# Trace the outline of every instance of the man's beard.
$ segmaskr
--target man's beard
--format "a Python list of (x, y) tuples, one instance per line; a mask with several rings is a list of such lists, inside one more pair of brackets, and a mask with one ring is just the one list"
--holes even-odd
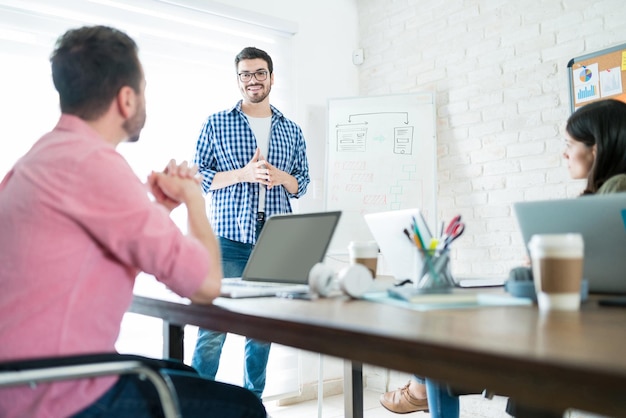
[(141, 131), (145, 124), (146, 118), (146, 112), (145, 105), (146, 104), (142, 103), (136, 114), (132, 118), (125, 121), (122, 127), (129, 136), (126, 142), (137, 142), (139, 139)]
[(246, 88), (246, 98), (252, 103), (260, 103), (264, 101), (269, 95), (271, 91), (271, 85), (268, 86), (266, 91), (264, 86), (262, 85), (263, 89), (263, 93), (260, 95), (251, 96), (248, 93)]

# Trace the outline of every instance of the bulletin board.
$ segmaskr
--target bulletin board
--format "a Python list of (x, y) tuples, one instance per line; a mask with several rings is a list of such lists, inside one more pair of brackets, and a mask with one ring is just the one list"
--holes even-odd
[(571, 112), (586, 104), (598, 100), (611, 98), (626, 102), (626, 94), (623, 90), (626, 86), (626, 43), (571, 59), (568, 64)]
[(328, 125), (325, 193), (327, 210), (342, 210), (342, 215), (329, 249), (329, 254), (345, 254), (350, 240), (374, 240), (362, 216), (367, 213), (414, 208), (419, 208), (431, 227), (436, 224), (437, 151), (435, 129), (435, 109), (434, 94), (429, 91), (409, 94), (329, 99), (328, 104)]

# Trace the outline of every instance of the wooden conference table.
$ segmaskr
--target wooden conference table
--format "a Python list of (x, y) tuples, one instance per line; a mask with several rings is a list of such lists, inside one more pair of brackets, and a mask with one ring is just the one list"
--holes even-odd
[(343, 297), (310, 301), (274, 298), (232, 299), (218, 298), (212, 306), (202, 306), (136, 296), (129, 311), (164, 319), (166, 356), (182, 358), (182, 325), (189, 324), (215, 330), (235, 333), (352, 361), (352, 394), (347, 390), (346, 417), (363, 417), (361, 365), (367, 364), (429, 376), (461, 387), (492, 390), (496, 393), (514, 398), (520, 403), (546, 409), (564, 409), (570, 407), (615, 416), (626, 416), (626, 309), (600, 307), (592, 296), (579, 312), (541, 314), (535, 306), (486, 307), (467, 309), (452, 309), (421, 312), (385, 304), (350, 299)]

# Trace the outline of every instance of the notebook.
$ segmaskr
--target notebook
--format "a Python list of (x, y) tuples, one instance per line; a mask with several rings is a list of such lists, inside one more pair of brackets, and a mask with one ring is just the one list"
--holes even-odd
[(274, 296), (278, 293), (291, 292), (308, 292), (308, 275), (311, 268), (317, 263), (323, 261), (341, 214), (340, 211), (301, 214), (275, 215), (267, 219), (249, 258), (241, 278), (226, 278), (222, 280), (221, 297), (236, 298)]
[(403, 232), (404, 229), (410, 229), (414, 218), (425, 242), (430, 242), (432, 234), (420, 210), (415, 208), (364, 214), (366, 223), (379, 247), (381, 253), (397, 281), (410, 280), (415, 281), (421, 272), (423, 263), (415, 245), (411, 241)]
[(578, 198), (514, 203), (513, 207), (524, 242), (527, 245), (532, 235), (537, 234), (564, 233), (581, 233), (584, 240), (584, 251), (583, 276), (589, 281), (589, 292), (626, 294), (626, 192), (617, 194), (584, 196)]

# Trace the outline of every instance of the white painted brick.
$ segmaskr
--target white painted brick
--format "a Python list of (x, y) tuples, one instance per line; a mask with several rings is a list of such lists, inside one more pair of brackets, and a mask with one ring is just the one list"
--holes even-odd
[(493, 203), (503, 203), (516, 202), (522, 200), (523, 196), (523, 192), (520, 190), (509, 189), (492, 191), (489, 195), (489, 200), (490, 204)]
[(560, 60), (564, 57), (571, 57), (578, 53), (578, 51), (581, 51), (581, 44), (584, 44), (584, 41), (580, 40), (574, 40), (543, 49), (541, 55), (544, 62)]
[(538, 37), (519, 43), (515, 45), (516, 56), (520, 56), (521, 57), (536, 53), (540, 54), (543, 49), (556, 45), (556, 35), (552, 33), (541, 33)]
[(520, 142), (533, 142), (539, 140), (544, 140), (557, 137), (559, 133), (558, 127), (554, 124), (550, 125), (540, 126), (522, 131), (519, 136)]
[(468, 190), (471, 190), (471, 182), (466, 179), (464, 180), (459, 180), (454, 182), (440, 183), (439, 186), (439, 193), (445, 196), (453, 196), (457, 195), (461, 193), (467, 193)]
[(497, 67), (499, 68), (503, 62), (514, 57), (515, 55), (515, 49), (512, 47), (504, 47), (498, 46), (492, 50), (490, 49), (483, 50), (485, 51), (477, 57), (478, 61), (481, 68)]
[(571, 180), (568, 172), (567, 168), (563, 167), (551, 169), (546, 170), (546, 179), (547, 183), (552, 184), (561, 184), (569, 182)]
[(501, 38), (501, 42), (502, 46), (516, 46), (521, 43), (529, 42), (533, 42), (541, 33), (540, 29), (539, 24), (535, 24), (527, 25), (523, 27), (519, 27), (519, 21), (516, 29), (514, 25), (506, 27), (506, 29), (502, 33)]
[(560, 167), (561, 163), (561, 157), (557, 155), (544, 154), (530, 158), (526, 158), (520, 159), (521, 171), (523, 172), (535, 170), (541, 170), (545, 172), (545, 169), (548, 169), (556, 167)]
[(592, 35), (587, 36), (584, 41), (585, 49), (588, 51), (595, 51), (599, 50), (624, 43), (624, 39), (626, 39), (626, 32), (625, 34), (626, 25), (624, 25), (620, 28), (618, 27), (609, 32), (605, 31)]
[(535, 200), (562, 199), (568, 197), (566, 191), (567, 190), (564, 184), (560, 184), (556, 185), (543, 185), (542, 187), (534, 188), (529, 189), (524, 191), (524, 200), (534, 201)]
[(484, 147), (490, 147), (494, 145), (505, 145), (515, 143), (518, 141), (518, 134), (514, 132), (510, 132), (507, 130), (493, 135), (486, 135), (481, 138)]
[(460, 141), (457, 141), (452, 148), (449, 148), (451, 154), (459, 154), (464, 155), (468, 154), (472, 151), (479, 150), (482, 148), (482, 144), (480, 140), (476, 139), (470, 139), (472, 138)]
[[(481, 109), (481, 113), (483, 121), (488, 122), (495, 120), (502, 120), (511, 117), (517, 116), (517, 106), (515, 103), (505, 102), (496, 105), (490, 106), (485, 107)], [(476, 107), (480, 108), (480, 106), (472, 106)]]
[(504, 146), (491, 146), (493, 147), (484, 148), (470, 153), (470, 159), (473, 164), (479, 164), (487, 162), (499, 161), (505, 158), (507, 154), (506, 147)]
[(506, 174), (515, 173), (520, 171), (520, 164), (518, 160), (502, 160), (504, 161), (489, 162), (484, 164), (483, 169), (485, 175), (491, 175)]
[(472, 190), (488, 191), (492, 190), (503, 189), (506, 185), (506, 176), (482, 176), (472, 179)]
[(562, 13), (550, 19), (542, 20), (540, 24), (542, 32), (557, 32), (563, 30), (570, 30), (578, 27), (583, 24), (583, 15), (582, 11), (578, 10), (572, 10), (574, 11)]
[(527, 113), (516, 117), (511, 117), (504, 120), (504, 127), (505, 131), (520, 131), (522, 132), (527, 129), (531, 127), (538, 126), (541, 122), (541, 115), (536, 113)]
[(456, 261), (472, 261), (478, 259), (485, 259), (489, 256), (489, 252), (487, 248), (481, 249), (468, 249), (457, 255)]
[(469, 58), (482, 56), (486, 53), (499, 50), (500, 48), (500, 39), (488, 39), (478, 43), (474, 43), (468, 46), (466, 50), (466, 54)]
[[(620, 13), (616, 13), (624, 4), (622, 0), (603, 0), (601, 1), (595, 1), (587, 4), (588, 7), (580, 8), (583, 13), (585, 18), (598, 17), (602, 17), (615, 14), (620, 15)], [(564, 5), (566, 10), (570, 9), (576, 9), (575, 5), (571, 5), (567, 1)]]
[(541, 83), (537, 82), (531, 82), (523, 84), (525, 86), (514, 86), (510, 88), (503, 92), (504, 100), (505, 103), (516, 102), (520, 100), (526, 99), (530, 97), (536, 96), (542, 93), (542, 88)]
[(525, 253), (511, 207), (515, 201), (575, 197), (583, 190), (586, 181), (571, 180), (563, 157), (563, 126), (570, 113), (566, 65), (571, 58), (626, 42), (626, 9), (623, 0), (546, 0), (540, 1), (478, 0), (358, 0), (360, 42), (365, 51), (366, 61), (359, 69), (359, 86), (361, 96), (429, 90), (436, 93), (436, 110), (438, 177), (437, 210), (446, 219), (462, 210), (467, 222), (472, 224), (452, 251), (453, 270), (500, 277), (519, 264)]
[(468, 111), (459, 114), (451, 115), (448, 119), (450, 125), (456, 127), (464, 125), (472, 125), (474, 126), (482, 120), (480, 111)]
[(469, 106), (469, 102), (456, 102), (454, 103), (450, 103), (445, 105), (438, 108), (438, 117), (446, 117), (452, 114), (458, 114), (467, 111)]
[[(512, 31), (521, 27), (521, 20), (520, 16), (512, 16), (504, 18), (495, 14), (489, 16), (490, 21), (485, 25), (484, 30), (485, 38), (498, 37), (503, 37), (508, 31)], [(503, 46), (507, 46), (504, 43)]]
[(454, 26), (463, 24), (474, 19), (480, 15), (479, 7), (478, 4), (470, 4), (469, 6), (463, 7), (463, 9), (455, 13), (447, 14), (447, 21), (450, 26)]
[(576, 26), (576, 28), (572, 30), (564, 30), (556, 33), (557, 38), (557, 43), (563, 43), (576, 40), (582, 37), (583, 39), (588, 36), (596, 34), (604, 30), (604, 17), (591, 17), (589, 18), (585, 17), (583, 23)]
[(459, 208), (468, 207), (473, 207), (477, 205), (483, 205), (487, 203), (488, 196), (487, 193), (474, 193), (466, 195), (459, 195), (455, 197), (455, 203), (456, 207), (461, 207)]
[(455, 168), (459, 166), (466, 166), (470, 161), (469, 155), (456, 154), (458, 155), (452, 155), (444, 157), (438, 159), (438, 167), (444, 169), (448, 169)]
[(524, 24), (540, 23), (546, 20), (547, 17), (552, 16), (560, 16), (563, 11), (560, 1), (550, 1), (532, 2), (532, 5), (524, 1), (519, 1), (519, 5), (524, 8), (523, 15), (523, 20)]
[(490, 219), (487, 225), (487, 230), (490, 232), (495, 232), (499, 233), (508, 232), (513, 232), (518, 231), (517, 223), (514, 218), (509, 213), (507, 216), (499, 217), (494, 219)]
[(507, 237), (502, 237), (502, 235), (497, 233), (491, 233), (483, 233), (475, 234), (474, 238), (474, 242), (476, 246), (481, 247), (492, 248), (490, 247), (502, 245), (506, 242), (508, 242)]
[(516, 158), (543, 154), (545, 149), (543, 141), (535, 141), (533, 142), (525, 142), (516, 144), (512, 144), (506, 147), (506, 156), (509, 158)]
[(503, 126), (501, 121), (491, 121), (489, 122), (481, 123), (469, 128), (468, 133), (470, 137), (479, 137), (497, 132), (503, 131)]
[[(510, 245), (511, 246), (497, 246), (489, 249), (489, 253), (490, 259), (494, 260), (503, 259), (510, 259), (515, 263), (520, 266), (525, 265), (527, 254), (523, 247)], [(515, 227), (515, 230), (509, 232), (518, 232), (517, 227)], [(521, 244), (521, 238), (520, 241)]]
[(536, 109), (540, 108), (554, 107), (559, 105), (559, 98), (557, 94), (544, 94), (539, 96), (538, 96), (519, 101), (518, 104), (520, 114), (525, 113), (536, 113)]
[(479, 165), (468, 165), (470, 166), (465, 166), (458, 168), (450, 170), (450, 180), (463, 179), (470, 179), (478, 177), (482, 175), (482, 167)]
[(545, 173), (541, 172), (522, 172), (517, 175), (509, 175), (507, 178), (507, 188), (516, 189), (522, 189), (527, 187), (538, 186), (542, 186), (546, 184), (546, 178)]

